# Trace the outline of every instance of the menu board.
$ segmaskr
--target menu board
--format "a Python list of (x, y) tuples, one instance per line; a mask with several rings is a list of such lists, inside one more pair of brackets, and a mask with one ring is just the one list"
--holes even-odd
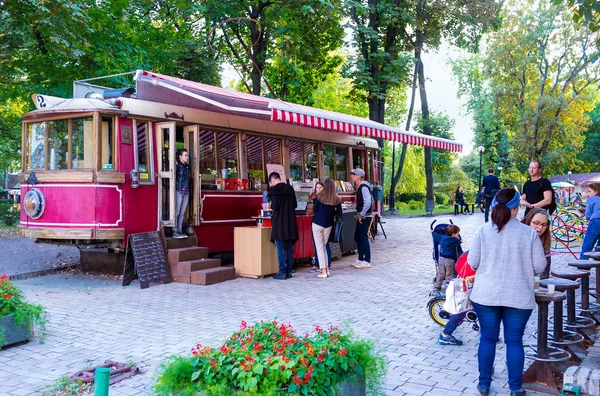
[(284, 166), (280, 164), (266, 164), (267, 173), (267, 177), (273, 172), (277, 172), (280, 176), (282, 181), (287, 182)]
[(157, 282), (170, 283), (171, 279), (165, 254), (164, 249), (159, 232), (150, 232), (129, 235), (125, 260), (123, 280), (123, 286), (129, 285), (134, 279), (138, 279), (142, 289), (148, 288), (151, 282)]

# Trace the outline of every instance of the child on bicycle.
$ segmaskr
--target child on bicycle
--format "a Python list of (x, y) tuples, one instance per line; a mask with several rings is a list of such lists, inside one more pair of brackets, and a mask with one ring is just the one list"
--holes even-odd
[(435, 242), (439, 243), (439, 255), (440, 253), (437, 275), (433, 286), (435, 290), (440, 290), (443, 282), (446, 278), (454, 276), (454, 266), (459, 256), (462, 252), (460, 235), (460, 228), (453, 224), (451, 224), (446, 227), (446, 235), (441, 235), (431, 231)]

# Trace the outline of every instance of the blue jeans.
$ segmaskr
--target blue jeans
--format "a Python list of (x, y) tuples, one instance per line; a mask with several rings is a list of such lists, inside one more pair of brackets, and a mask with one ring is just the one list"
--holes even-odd
[[(279, 269), (279, 275), (286, 276), (291, 275), (293, 266), (294, 258), (293, 247), (294, 241), (290, 240), (276, 240), (277, 253), (278, 257)], [(287, 254), (287, 261), (286, 258), (286, 252)]]
[(466, 315), (466, 312), (462, 312), (464, 313), (452, 314), (449, 319), (449, 320), (444, 328), (443, 333), (443, 334), (448, 335), (452, 335), (453, 333), (456, 329), (463, 321)]
[(589, 222), (588, 226), (582, 246), (580, 256), (581, 261), (586, 259), (583, 254), (590, 251), (594, 250), (594, 246), (600, 239), (600, 219), (594, 219)]
[(478, 350), (479, 376), (479, 386), (483, 388), (490, 388), (496, 349), (496, 344), (499, 338), (500, 323), (502, 322), (504, 329), (504, 338), (506, 346), (506, 360), (508, 371), (508, 382), (510, 391), (517, 391), (522, 389), (522, 377), (524, 365), (524, 357), (523, 336), (526, 325), (533, 310), (529, 309), (520, 309), (498, 306), (487, 306), (473, 303), (474, 309), (478, 316), (480, 325), (480, 342)]
[(360, 222), (356, 221), (356, 227), (355, 231), (354, 238), (357, 244), (358, 254), (358, 260), (362, 261), (371, 262), (370, 244), (368, 236), (368, 231), (371, 219), (371, 217), (366, 217)]

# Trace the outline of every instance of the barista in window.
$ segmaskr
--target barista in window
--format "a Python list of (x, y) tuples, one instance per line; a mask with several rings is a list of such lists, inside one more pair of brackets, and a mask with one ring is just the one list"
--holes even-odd
[(184, 148), (178, 151), (178, 159), (176, 169), (176, 226), (173, 231), (173, 237), (178, 239), (187, 238), (187, 235), (182, 232), (183, 222), (189, 199), (190, 179), (191, 171), (188, 163), (189, 161), (189, 157), (188, 150)]

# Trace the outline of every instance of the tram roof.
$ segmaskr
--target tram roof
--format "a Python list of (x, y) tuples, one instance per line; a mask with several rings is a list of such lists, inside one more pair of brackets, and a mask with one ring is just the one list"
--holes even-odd
[(462, 144), (450, 140), (412, 132), (408, 132), (366, 119), (358, 117), (286, 102), (281, 100), (248, 94), (142, 70), (137, 70), (135, 78), (138, 99), (161, 102), (188, 107), (231, 114), (318, 129), (351, 135), (382, 139), (448, 151), (457, 152), (462, 152)]

